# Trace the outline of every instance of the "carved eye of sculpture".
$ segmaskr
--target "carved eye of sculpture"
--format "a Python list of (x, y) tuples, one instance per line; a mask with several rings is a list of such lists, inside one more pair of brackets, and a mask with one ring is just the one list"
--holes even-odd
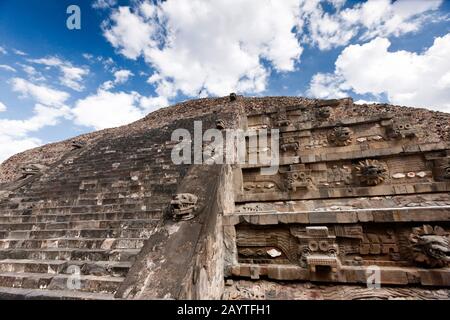
[(293, 172), (292, 177), (294, 180), (298, 179), (299, 176), (298, 173), (294, 173)]
[(404, 126), (403, 125), (399, 125), (398, 128), (402, 130), (404, 129)]
[(411, 125), (410, 124), (406, 124), (405, 127), (405, 129), (410, 129), (411, 127)]
[(450, 167), (446, 167), (445, 170), (444, 176), (447, 178), (450, 178)]
[(310, 241), (308, 244), (309, 249), (314, 252), (315, 250), (316, 252), (319, 248), (319, 244), (315, 241)]
[(325, 252), (328, 251), (329, 247), (329, 243), (326, 241), (321, 241), (320, 240), (319, 245), (320, 250)]

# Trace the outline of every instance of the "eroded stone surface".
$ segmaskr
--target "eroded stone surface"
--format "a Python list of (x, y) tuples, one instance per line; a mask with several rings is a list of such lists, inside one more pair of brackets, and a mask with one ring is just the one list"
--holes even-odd
[[(210, 298), (243, 299), (439, 299), (448, 298), (450, 275), (448, 239), (450, 228), (450, 116), (440, 112), (386, 105), (354, 105), (351, 99), (317, 100), (292, 97), (245, 98), (234, 94), (223, 98), (193, 100), (159, 110), (130, 125), (101, 131), (31, 150), (12, 157), (0, 166), (0, 297), (54, 296), (51, 292), (63, 292), (67, 298), (85, 298), (94, 293), (103, 298), (151, 299)], [(185, 128), (192, 133), (194, 121), (203, 121), (203, 131), (217, 127), (223, 132), (236, 127), (253, 136), (263, 129), (280, 129), (280, 165), (272, 176), (261, 174), (262, 164), (220, 165), (210, 172), (211, 166), (173, 165), (170, 152), (177, 142), (171, 141), (171, 133), (177, 128)], [(353, 285), (366, 282), (368, 267), (380, 268), (382, 289), (373, 291)], [(77, 266), (82, 274), (80, 286), (66, 293), (67, 280)], [(21, 168), (30, 164), (42, 168), (23, 178)], [(270, 143), (264, 151), (247, 148), (247, 155), (272, 151)], [(212, 151), (206, 142), (201, 148)]]

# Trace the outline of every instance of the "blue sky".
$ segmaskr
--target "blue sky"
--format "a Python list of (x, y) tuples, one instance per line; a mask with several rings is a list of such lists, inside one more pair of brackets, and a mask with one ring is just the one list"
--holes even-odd
[[(95, 130), (129, 123), (156, 109), (190, 98), (225, 95), (232, 91), (249, 96), (278, 95), (297, 95), (322, 98), (352, 97), (359, 102), (385, 102), (450, 112), (450, 1), (434, 0), (373, 0), (369, 1), (331, 0), (214, 0), (206, 2), (199, 0), (156, 1), (144, 0), (125, 1), (111, 0), (0, 0), (0, 162), (20, 151)], [(70, 30), (66, 27), (67, 7), (74, 4), (81, 8), (81, 30)]]

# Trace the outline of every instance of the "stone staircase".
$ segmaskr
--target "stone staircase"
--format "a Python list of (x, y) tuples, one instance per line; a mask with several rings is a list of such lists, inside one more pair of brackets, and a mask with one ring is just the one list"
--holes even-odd
[(86, 147), (80, 152), (74, 152), (30, 182), (10, 191), (8, 198), (0, 200), (0, 298), (11, 299), (43, 298), (48, 299), (112, 299), (118, 287), (122, 282), (145, 241), (152, 233), (162, 218), (179, 180), (185, 172), (183, 166), (173, 166), (170, 160), (170, 137), (165, 132), (148, 130), (131, 136), (104, 139)]

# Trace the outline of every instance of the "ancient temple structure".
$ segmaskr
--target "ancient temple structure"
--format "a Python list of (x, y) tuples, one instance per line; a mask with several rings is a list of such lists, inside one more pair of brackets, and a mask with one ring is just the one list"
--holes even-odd
[[(228, 97), (193, 100), (157, 111), (130, 125), (96, 132), (58, 143), (48, 145), (13, 156), (0, 166), (0, 299), (358, 299), (365, 298), (448, 299), (450, 292), (450, 114), (384, 104), (356, 105), (351, 99), (317, 100), (294, 97), (248, 98), (232, 94)], [(245, 161), (237, 163), (173, 163), (173, 152), (179, 143), (171, 135), (176, 129), (184, 128), (194, 137), (197, 123), (201, 123), (202, 133), (215, 127), (225, 134), (233, 129), (243, 131)], [(251, 162), (250, 158), (260, 159), (262, 153), (277, 154), (279, 160), (274, 171), (267, 175), (268, 164), (261, 161)], [(255, 147), (252, 142), (263, 131), (270, 135), (268, 145)], [(211, 144), (203, 143), (200, 150), (211, 149)]]

